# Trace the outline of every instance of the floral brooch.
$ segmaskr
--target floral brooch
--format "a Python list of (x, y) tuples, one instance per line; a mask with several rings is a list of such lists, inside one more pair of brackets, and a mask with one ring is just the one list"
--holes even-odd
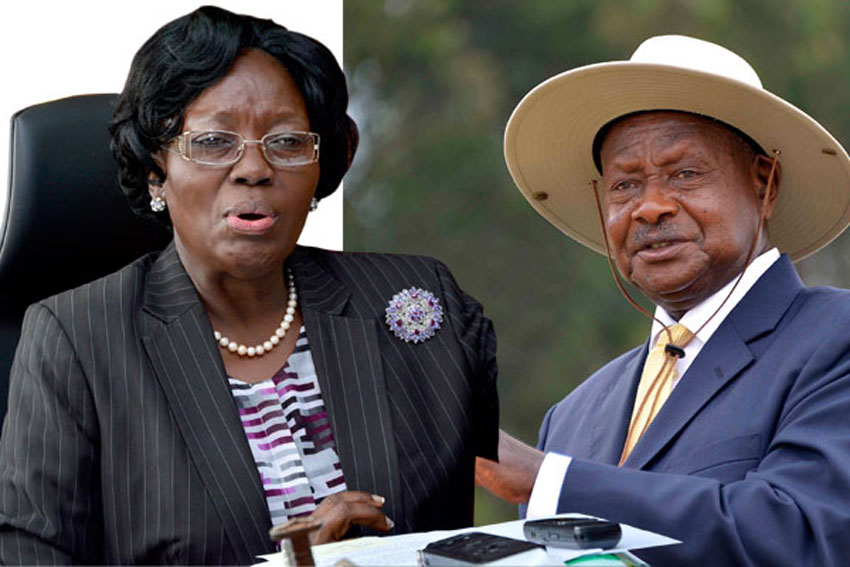
[(396, 336), (406, 342), (420, 343), (434, 336), (443, 319), (443, 311), (438, 299), (430, 292), (416, 287), (412, 287), (401, 291), (393, 296), (385, 310), (386, 316), (385, 321)]

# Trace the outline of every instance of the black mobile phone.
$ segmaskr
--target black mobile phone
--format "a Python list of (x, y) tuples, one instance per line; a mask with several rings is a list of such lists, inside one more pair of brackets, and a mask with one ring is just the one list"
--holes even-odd
[(592, 518), (553, 518), (546, 519), (526, 521), (523, 526), (524, 535), (528, 541), (548, 546), (577, 549), (599, 548), (606, 549), (615, 547), (620, 540), (622, 535), (621, 527), (618, 523)]
[(468, 532), (430, 543), (425, 548), (419, 551), (419, 567), (441, 567), (489, 564), (533, 549), (540, 548), (540, 545), (521, 540), (480, 532)]

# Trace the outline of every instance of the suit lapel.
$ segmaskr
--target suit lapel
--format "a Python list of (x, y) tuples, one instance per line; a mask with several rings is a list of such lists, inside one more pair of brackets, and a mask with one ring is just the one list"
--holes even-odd
[(253, 560), (257, 550), (274, 550), (267, 534), (271, 521), (261, 482), (228, 385), (223, 365), (205, 311), (192, 283), (182, 266), (172, 243), (159, 257), (150, 271), (143, 301), (143, 308), (147, 317), (143, 342), (157, 378), (161, 384), (192, 461), (196, 467), (223, 524), (225, 532), (233, 547), (242, 558)]
[(405, 518), (389, 404), (384, 378), (375, 319), (350, 316), (347, 309), (353, 291), (335, 279), (321, 262), (321, 253), (313, 249), (297, 248), (290, 260), (299, 291), (302, 313), (324, 402), (329, 415), (338, 453), (348, 488), (379, 494), (387, 499), (383, 510), (392, 518)]
[(773, 330), (796, 296), (804, 287), (787, 257), (783, 255), (754, 285), (718, 328), (700, 352), (631, 454), (625, 465), (632, 468), (644, 468), (724, 386), (737, 377), (755, 359), (748, 343)]
[(617, 379), (611, 380), (611, 388), (600, 396), (601, 401), (597, 409), (593, 429), (594, 460), (608, 464), (617, 464), (624, 446), (635, 396), (647, 350), (646, 344), (641, 349), (635, 349), (622, 368)]

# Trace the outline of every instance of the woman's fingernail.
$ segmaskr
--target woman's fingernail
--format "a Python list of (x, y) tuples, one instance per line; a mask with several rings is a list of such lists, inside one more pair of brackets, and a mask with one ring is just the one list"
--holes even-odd
[(385, 498), (379, 495), (373, 494), (372, 495), (373, 500), (379, 503), (380, 504), (384, 504), (385, 500)]
[(393, 520), (389, 517), (387, 516), (385, 516), (387, 527), (390, 531), (395, 525), (395, 524)]

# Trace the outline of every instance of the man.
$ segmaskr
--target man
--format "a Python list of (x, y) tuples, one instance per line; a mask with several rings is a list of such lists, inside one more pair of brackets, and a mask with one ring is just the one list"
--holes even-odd
[(825, 246), (850, 223), (850, 159), (840, 144), (809, 116), (763, 89), (757, 75), (743, 59), (718, 45), (677, 35), (647, 39), (629, 61), (591, 65), (555, 76), (528, 93), (512, 114), (505, 136), (506, 159), (516, 184), (538, 212), (571, 237), (599, 252), (607, 251), (622, 275), (657, 305), (648, 343), (611, 361), (548, 412), (541, 427), (538, 452), (503, 433), (499, 464), (479, 459), (478, 480), (500, 496), (529, 504), (528, 517), (576, 511), (642, 527), (680, 539), (682, 544), (639, 552), (651, 565), (837, 565), (850, 556), (850, 318), (850, 293), (842, 290), (804, 287), (791, 264)]

